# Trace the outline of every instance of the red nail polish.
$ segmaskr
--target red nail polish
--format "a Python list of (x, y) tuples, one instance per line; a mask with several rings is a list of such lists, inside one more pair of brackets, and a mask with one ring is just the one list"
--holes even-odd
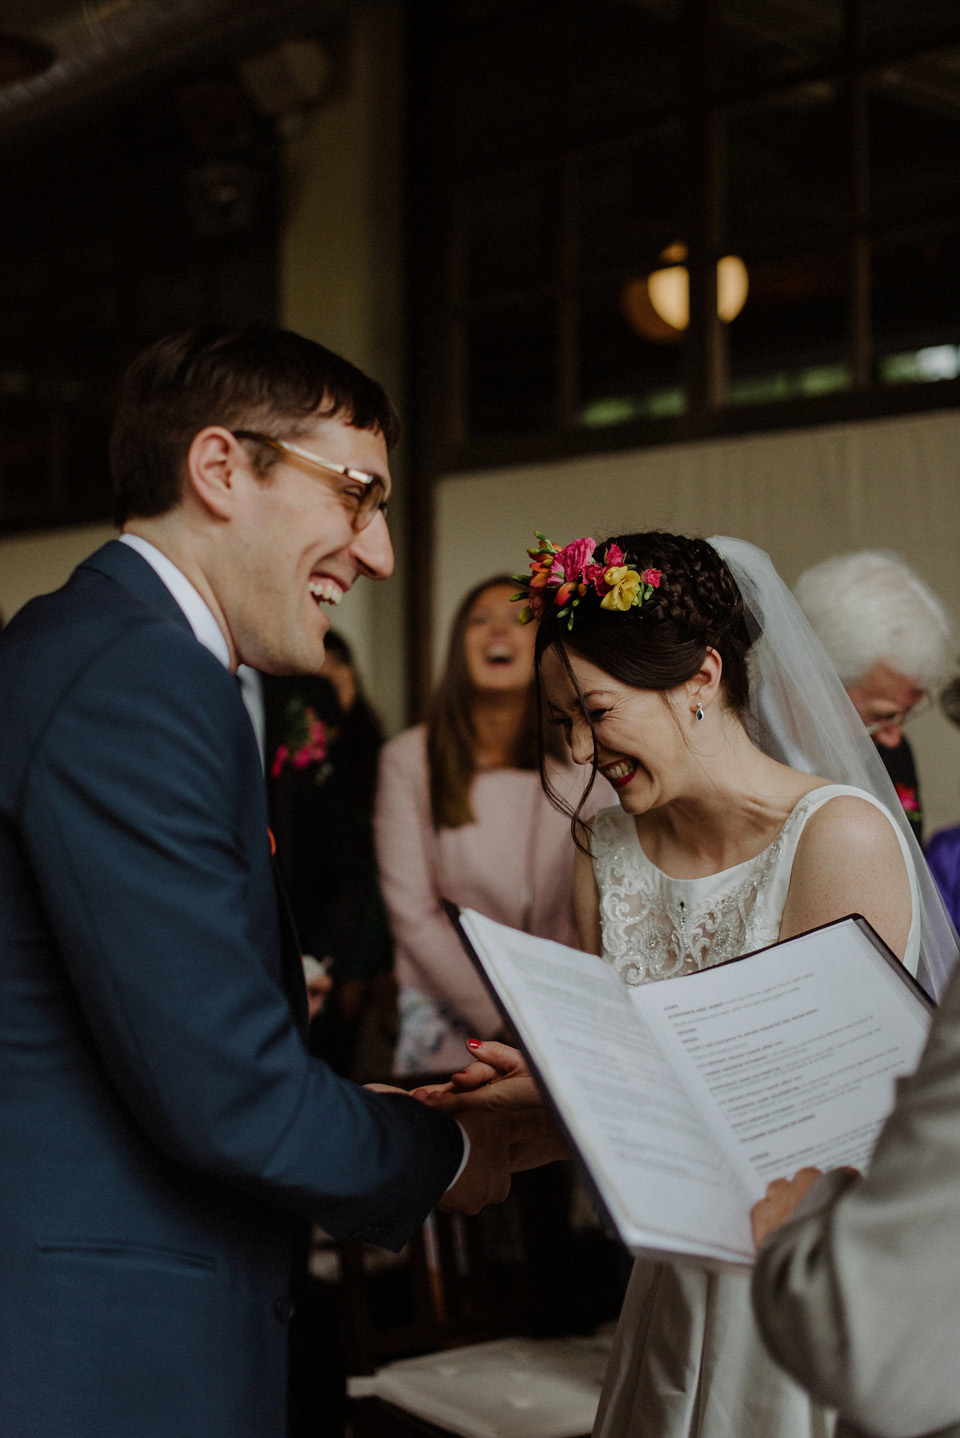
[(481, 1041), (476, 1039), (467, 1040), (466, 1045), (469, 1049), (478, 1049), (481, 1045)]

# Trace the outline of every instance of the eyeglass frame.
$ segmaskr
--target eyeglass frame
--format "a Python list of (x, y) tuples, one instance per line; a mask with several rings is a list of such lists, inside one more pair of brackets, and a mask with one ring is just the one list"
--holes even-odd
[(918, 717), (934, 707), (933, 697), (928, 691), (910, 707), (864, 724), (867, 734), (872, 737), (881, 730), (891, 726), (904, 727)]
[(383, 478), (376, 474), (326, 460), (304, 449), (291, 441), (272, 437), (259, 432), (241, 429), (230, 431), (237, 440), (245, 439), (261, 443), (283, 455), (294, 458), (311, 467), (341, 475), (365, 486), (365, 492), (353, 516), (353, 530), (359, 533), (370, 524), (378, 513), (387, 514), (388, 498)]

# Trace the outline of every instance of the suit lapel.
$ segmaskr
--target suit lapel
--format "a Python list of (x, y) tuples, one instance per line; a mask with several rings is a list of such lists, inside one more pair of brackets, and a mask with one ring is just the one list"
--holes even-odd
[[(192, 633), (192, 627), (173, 595), (147, 561), (134, 548), (113, 539), (85, 561), (83, 567), (93, 569), (120, 583), (141, 600), (170, 620)], [(299, 944), (289, 904), (275, 859), (272, 864), (277, 897), (277, 910), (280, 928), (280, 953), (282, 978), (298, 1029), (306, 1042), (309, 1037), (309, 1022), (306, 991)]]
[(112, 540), (88, 558), (80, 567), (92, 569), (116, 581), (166, 618), (192, 632), (188, 619), (170, 591), (150, 565), (135, 549), (117, 540)]

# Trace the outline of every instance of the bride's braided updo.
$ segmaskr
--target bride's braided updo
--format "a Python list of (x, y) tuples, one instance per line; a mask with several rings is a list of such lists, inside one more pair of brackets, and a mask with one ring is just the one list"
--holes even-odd
[(706, 540), (656, 531), (612, 536), (595, 547), (599, 557), (613, 544), (623, 551), (624, 562), (636, 571), (659, 570), (661, 580), (641, 606), (624, 611), (604, 609), (592, 594), (577, 605), (572, 627), (553, 605), (545, 610), (539, 624), (536, 645), (537, 663), (547, 649), (560, 643), (602, 669), (618, 681), (641, 689), (667, 690), (695, 676), (709, 647), (717, 651), (722, 661), (722, 690), (727, 706), (742, 718), (749, 705), (747, 657), (752, 642), (745, 622), (741, 594), (724, 560)]

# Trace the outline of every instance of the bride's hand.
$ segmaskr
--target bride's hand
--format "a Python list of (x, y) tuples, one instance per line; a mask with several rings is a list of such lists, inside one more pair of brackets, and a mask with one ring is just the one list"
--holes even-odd
[(453, 1076), (447, 1084), (426, 1086), (413, 1091), (413, 1096), (433, 1107), (448, 1112), (462, 1111), (471, 1108), (496, 1109), (536, 1107), (542, 1105), (542, 1099), (522, 1054), (510, 1046), (492, 1040), (484, 1042), (471, 1040), (468, 1046), (476, 1060)]

